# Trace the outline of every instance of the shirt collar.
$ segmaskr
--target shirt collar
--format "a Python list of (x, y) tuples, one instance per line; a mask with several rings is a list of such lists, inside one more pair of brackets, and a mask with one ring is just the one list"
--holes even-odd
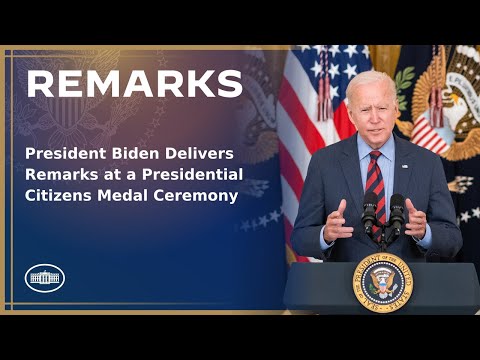
[[(394, 138), (392, 133), (386, 143), (379, 149), (378, 149), (382, 154), (384, 156), (390, 161), (392, 161), (394, 156), (395, 148), (395, 143)], [(357, 143), (359, 158), (361, 160), (370, 154), (373, 150), (362, 138), (359, 133), (357, 136)]]

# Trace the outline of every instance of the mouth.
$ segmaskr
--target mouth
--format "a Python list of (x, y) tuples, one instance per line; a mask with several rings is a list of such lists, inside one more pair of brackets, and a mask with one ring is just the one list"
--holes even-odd
[(375, 134), (379, 133), (384, 129), (372, 129), (374, 130), (369, 130), (369, 132)]

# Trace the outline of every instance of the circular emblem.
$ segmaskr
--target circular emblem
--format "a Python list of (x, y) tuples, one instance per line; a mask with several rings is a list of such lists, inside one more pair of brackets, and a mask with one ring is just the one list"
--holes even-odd
[(38, 264), (29, 268), (26, 272), (24, 278), (26, 285), (32, 290), (36, 292), (43, 293), (48, 293), (53, 292), (61, 288), (65, 282), (65, 275), (61, 268), (52, 264)]
[(413, 279), (411, 271), (407, 264), (400, 258), (392, 254), (386, 253), (376, 253), (365, 258), (359, 263), (354, 272), (353, 279), (353, 288), (355, 295), (360, 303), (365, 307), (370, 310), (377, 313), (389, 313), (398, 310), (408, 302), (413, 290)]

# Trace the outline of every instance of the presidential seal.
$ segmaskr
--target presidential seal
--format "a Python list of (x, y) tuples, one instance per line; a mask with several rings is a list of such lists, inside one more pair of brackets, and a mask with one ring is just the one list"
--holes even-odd
[[(441, 45), (437, 55), (433, 56), (430, 64), (417, 80), (414, 87), (411, 110), (412, 121), (395, 120), (398, 129), (414, 143), (430, 150), (450, 161), (458, 161), (470, 159), (480, 154), (480, 54), (473, 46), (459, 45), (454, 47)], [(406, 89), (412, 85), (411, 81), (415, 76), (413, 67), (409, 67), (398, 73), (396, 77), (396, 84), (398, 89)], [(432, 107), (436, 106), (442, 114), (443, 120), (439, 121), (432, 118)], [(437, 88), (437, 104), (433, 106), (432, 88)], [(406, 106), (405, 95), (399, 95), (400, 109)], [(440, 101), (442, 106), (438, 107)]]
[(397, 310), (407, 303), (412, 293), (413, 287), (413, 278), (409, 267), (403, 260), (393, 254), (385, 253), (376, 253), (365, 258), (359, 263), (354, 272), (353, 279), (353, 288), (355, 295), (360, 303), (365, 307), (370, 310), (377, 313), (389, 313)]

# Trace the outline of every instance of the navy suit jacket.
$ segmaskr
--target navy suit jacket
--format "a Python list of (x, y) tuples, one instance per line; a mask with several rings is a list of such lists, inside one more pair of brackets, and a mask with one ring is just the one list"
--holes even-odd
[[(379, 246), (365, 234), (364, 227), (361, 220), (363, 209), (364, 190), (362, 184), (357, 143), (358, 133), (349, 138), (319, 150), (312, 155), (299, 204), (299, 210), (291, 237), (292, 246), (299, 255), (312, 257), (332, 261), (356, 262), (371, 254), (379, 251)], [(400, 256), (405, 261), (423, 261), (455, 256), (462, 246), (463, 242), (460, 230), (456, 224), (456, 217), (452, 199), (449, 191), (440, 157), (430, 151), (398, 137), (394, 134), (395, 144), (394, 194), (398, 193), (411, 200), (416, 209), (425, 212), (432, 232), (432, 243), (428, 252), (418, 246), (411, 236), (405, 235), (405, 225), (402, 226), (401, 235), (387, 248), (387, 252)], [(320, 232), (329, 214), (338, 209), (341, 199), (346, 199), (347, 205), (344, 212), (345, 226), (354, 227), (353, 237), (347, 238), (338, 238), (334, 245), (324, 252), (320, 249)], [(408, 223), (408, 210), (404, 207), (405, 223)]]

